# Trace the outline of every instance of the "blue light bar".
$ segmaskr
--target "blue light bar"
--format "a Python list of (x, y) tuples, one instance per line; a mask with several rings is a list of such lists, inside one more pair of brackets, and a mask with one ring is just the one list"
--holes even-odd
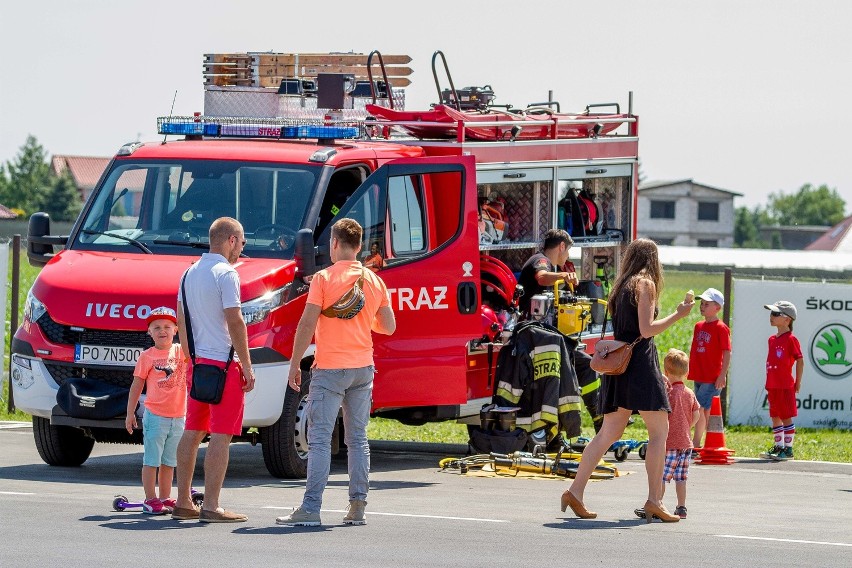
[(158, 121), (158, 133), (165, 135), (206, 136), (217, 137), (292, 139), (350, 139), (359, 137), (359, 128), (355, 126), (348, 126), (317, 124), (301, 124), (291, 119), (269, 119), (202, 117), (160, 117)]
[(159, 134), (186, 135), (219, 136), (219, 124), (195, 122), (175, 122), (163, 121), (158, 125)]

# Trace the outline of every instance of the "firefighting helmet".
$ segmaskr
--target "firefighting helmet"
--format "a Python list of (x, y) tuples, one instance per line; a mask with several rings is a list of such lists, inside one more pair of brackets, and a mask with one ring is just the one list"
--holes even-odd
[(503, 262), (489, 255), (480, 255), (480, 273), (483, 299), (491, 302), (495, 307), (502, 308), (514, 307), (518, 301), (514, 298), (514, 293), (517, 283), (515, 276)]
[(599, 214), (598, 207), (594, 200), (589, 197), (587, 193), (584, 191), (577, 194), (577, 199), (583, 222), (583, 226), (587, 234), (591, 232), (596, 232), (598, 228), (598, 224)]
[(502, 331), (503, 328), (494, 311), (486, 305), (481, 305), (481, 314), (483, 329), (483, 338), (487, 338), (490, 341), (494, 341)]

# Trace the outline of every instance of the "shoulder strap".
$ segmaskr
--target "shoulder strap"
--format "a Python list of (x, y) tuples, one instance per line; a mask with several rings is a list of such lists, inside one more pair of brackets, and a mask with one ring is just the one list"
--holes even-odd
[(188, 271), (183, 274), (181, 278), (181, 283), (180, 287), (181, 289), (182, 303), (185, 323), (188, 348), (193, 365), (195, 365), (195, 355), (193, 335), (191, 325), (191, 321), (185, 290), (185, 279)]

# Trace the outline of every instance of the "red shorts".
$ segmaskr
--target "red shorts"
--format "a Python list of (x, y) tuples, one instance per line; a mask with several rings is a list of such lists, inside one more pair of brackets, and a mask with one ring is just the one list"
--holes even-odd
[[(235, 360), (229, 366), (222, 398), (219, 404), (214, 405), (200, 402), (188, 396), (185, 430), (205, 431), (214, 434), (240, 435), (242, 431), (242, 425), (244, 409), (244, 396), (242, 374), (240, 366)], [(224, 369), (224, 362), (203, 358), (197, 358), (196, 362), (200, 364), (212, 364)], [(187, 393), (190, 393), (193, 366), (190, 361), (187, 376)]]
[(785, 419), (797, 416), (796, 396), (795, 389), (791, 388), (773, 388), (767, 389), (769, 412), (770, 417)]

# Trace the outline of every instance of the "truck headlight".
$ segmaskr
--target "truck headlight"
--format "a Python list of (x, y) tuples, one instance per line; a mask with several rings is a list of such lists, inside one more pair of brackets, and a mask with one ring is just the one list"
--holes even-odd
[(242, 303), (241, 308), (242, 315), (246, 325), (249, 325), (263, 321), (273, 309), (277, 308), (285, 302), (287, 292), (289, 291), (290, 283), (283, 287), (275, 290), (270, 291), (255, 299), (247, 302)]
[(33, 324), (47, 311), (45, 305), (35, 297), (31, 288), (28, 292), (25, 303), (24, 318)]

